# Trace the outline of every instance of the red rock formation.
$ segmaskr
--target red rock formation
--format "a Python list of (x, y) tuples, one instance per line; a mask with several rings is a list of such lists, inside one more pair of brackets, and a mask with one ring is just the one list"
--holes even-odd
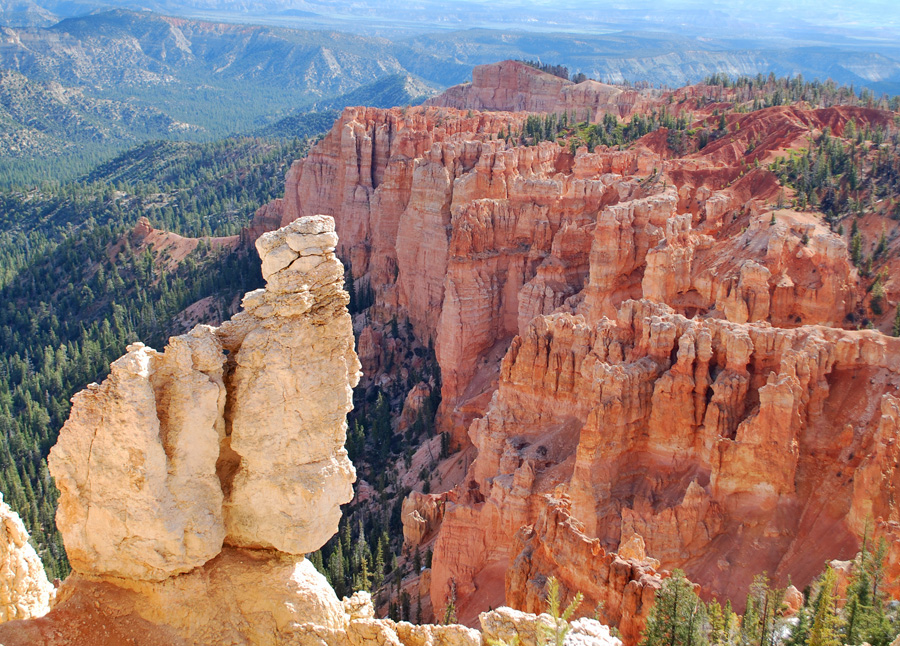
[(602, 622), (616, 625), (625, 644), (639, 641), (656, 593), (660, 586), (660, 578), (649, 560), (637, 558), (626, 558), (606, 551), (597, 540), (584, 534), (578, 522), (569, 513), (567, 501), (548, 498), (534, 526), (523, 527), (516, 536), (517, 555), (506, 578), (506, 599), (511, 606), (538, 613), (545, 609), (546, 595), (542, 579), (546, 572), (557, 573), (564, 598), (581, 591), (585, 598), (582, 607), (591, 610), (599, 609), (598, 614)]
[(401, 516), (403, 525), (404, 545), (414, 547), (424, 544), (433, 534), (436, 529), (440, 526), (448, 496), (427, 495), (414, 491), (403, 501)]
[[(571, 577), (570, 570), (584, 570), (587, 564), (557, 540), (541, 535), (547, 526), (539, 518), (541, 492), (567, 492), (580, 531), (609, 551), (637, 532), (646, 539), (647, 551), (668, 568), (681, 567), (710, 594), (740, 600), (754, 574), (764, 571), (805, 584), (822, 569), (821, 554), (854, 555), (866, 518), (878, 519), (880, 533), (889, 535), (896, 524), (892, 496), (896, 486), (896, 399), (892, 394), (900, 385), (900, 341), (872, 332), (845, 332), (819, 326), (788, 330), (708, 319), (687, 319), (649, 301), (628, 301), (620, 307), (616, 321), (563, 313), (536, 318), (504, 357), (499, 389), (486, 416), (473, 424), (469, 432), (480, 453), (472, 467), (463, 504), (448, 507), (435, 552), (431, 597), (440, 599), (451, 577), (460, 597), (477, 596), (479, 573), (506, 568), (507, 601), (514, 604), (527, 592), (522, 582), (538, 573)], [(543, 569), (531, 563), (522, 574), (522, 547), (514, 536), (523, 526), (553, 548), (557, 564), (545, 559)], [(861, 387), (868, 396), (847, 401)]]
[(539, 70), (519, 61), (508, 60), (499, 63), (476, 66), (473, 71), (473, 81), (452, 87), (442, 94), (426, 101), (426, 105), (478, 110), (497, 110), (575, 114), (579, 120), (596, 121), (606, 113), (622, 117), (649, 103), (648, 99), (635, 90), (626, 89), (589, 80), (576, 84), (570, 81)]
[[(452, 432), (457, 445), (474, 444), (478, 457), (445, 506), (434, 557), (430, 596), (439, 613), (453, 580), (460, 619), (473, 622), (478, 611), (508, 600), (531, 608), (539, 597), (544, 575), (557, 573), (568, 586), (610, 603), (610, 617), (634, 638), (646, 612), (647, 568), (586, 581), (565, 576), (591, 566), (614, 569), (613, 551), (638, 534), (661, 568), (681, 567), (710, 594), (725, 595), (739, 604), (753, 575), (764, 570), (802, 586), (821, 569), (825, 558), (850, 558), (868, 517), (893, 542), (889, 566), (900, 573), (900, 518), (891, 494), (898, 487), (899, 343), (873, 332), (841, 331), (862, 292), (844, 242), (813, 214), (772, 209), (781, 188), (772, 172), (747, 165), (803, 143), (811, 129), (840, 131), (851, 116), (858, 123), (886, 123), (892, 114), (856, 108), (773, 108), (728, 117), (728, 132), (698, 152), (674, 160), (664, 130), (650, 134), (629, 150), (573, 150), (553, 142), (516, 147), (496, 136), (522, 127), (524, 113), (474, 112), (475, 108), (551, 110), (578, 86), (511, 62), (481, 69), (473, 85), (454, 89), (428, 107), (403, 110), (347, 109), (326, 138), (289, 172), (281, 221), (312, 213), (333, 214), (356, 282), (373, 287), (376, 297), (370, 320), (409, 319), (422, 342), (434, 341), (442, 379), (441, 428)], [(366, 370), (383, 371), (390, 353), (374, 326), (360, 336), (360, 354)], [(438, 517), (420, 513), (432, 507), (419, 500), (409, 510), (411, 543), (431, 534)], [(598, 111), (646, 110), (653, 101), (619, 95), (593, 104)], [(548, 511), (545, 495), (571, 501), (568, 511)]]

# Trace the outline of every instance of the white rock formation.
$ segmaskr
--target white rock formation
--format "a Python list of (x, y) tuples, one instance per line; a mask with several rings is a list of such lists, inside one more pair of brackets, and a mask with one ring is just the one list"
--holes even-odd
[[(100, 385), (93, 384), (73, 398), (73, 410), (50, 456), (50, 468), (61, 491), (58, 521), (73, 569), (87, 574), (156, 581), (194, 569), (219, 554), (224, 541), (235, 546), (273, 548), (296, 555), (316, 550), (337, 530), (341, 504), (351, 500), (354, 471), (343, 447), (352, 391), (360, 376), (343, 284), (343, 268), (333, 253), (336, 240), (331, 217), (317, 216), (300, 220), (257, 241), (269, 285), (244, 297), (245, 310), (218, 330), (204, 325), (171, 340), (163, 354), (137, 343), (112, 366), (110, 376)], [(228, 384), (224, 383), (226, 361), (230, 363)]]
[(48, 581), (39, 557), (32, 546), (28, 542), (28, 534), (18, 514), (5, 503), (0, 494), (0, 623), (17, 619), (27, 619), (41, 616), (47, 612), (54, 593), (54, 588)]
[(212, 327), (198, 326), (190, 334), (172, 339), (164, 354), (136, 343), (128, 348), (129, 352), (112, 364), (110, 375), (101, 385), (93, 384), (73, 397), (72, 411), (49, 457), (49, 466), (60, 492), (57, 520), (73, 570), (98, 575), (158, 581), (201, 565), (219, 553), (225, 533), (222, 510), (223, 497), (215, 469), (224, 428), (225, 387), (223, 381), (224, 354)]
[(272, 548), (295, 555), (315, 551), (337, 531), (341, 504), (350, 501), (355, 473), (344, 448), (347, 412), (352, 408), (352, 389), (361, 377), (360, 365), (353, 348), (352, 321), (346, 309), (349, 297), (343, 289), (343, 267), (333, 253), (337, 239), (330, 216), (305, 217), (282, 229), (265, 234), (256, 241), (269, 286), (246, 295), (243, 313), (222, 327), (231, 342), (245, 331), (235, 358), (230, 448), (241, 458), (226, 505), (227, 543), (238, 546)]
[[(505, 607), (480, 614), (479, 618), (486, 643), (518, 644), (518, 646), (541, 646), (549, 642), (548, 638), (555, 633), (555, 622), (549, 614), (534, 615)], [(611, 635), (609, 627), (591, 618), (581, 618), (570, 622), (564, 641), (565, 646), (622, 646), (621, 640)]]

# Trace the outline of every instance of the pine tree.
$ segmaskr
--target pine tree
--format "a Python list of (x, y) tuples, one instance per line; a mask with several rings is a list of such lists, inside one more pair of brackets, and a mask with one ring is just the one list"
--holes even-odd
[(376, 548), (374, 560), (374, 570), (372, 583), (375, 589), (381, 587), (384, 579), (385, 557), (385, 540), (383, 534), (379, 539)]
[(806, 601), (804, 605), (797, 614), (797, 623), (791, 629), (790, 635), (785, 642), (785, 646), (805, 646), (808, 644), (811, 625), (811, 609)]
[(738, 617), (732, 610), (730, 600), (723, 608), (717, 600), (712, 600), (707, 606), (707, 616), (709, 627), (709, 641), (712, 646), (731, 646), (737, 643), (737, 638), (739, 630), (738, 623)]
[(561, 604), (561, 597), (559, 583), (556, 577), (549, 577), (548, 582), (548, 593), (547, 597), (548, 611), (551, 617), (553, 624), (552, 628), (543, 635), (542, 642), (550, 646), (563, 646), (566, 636), (570, 630), (569, 621), (584, 599), (582, 593), (578, 592), (573, 599), (563, 611)]
[(321, 550), (318, 550), (309, 555), (310, 561), (317, 571), (325, 575), (325, 569)]
[(814, 613), (807, 646), (841, 646), (841, 621), (837, 611), (836, 587), (837, 576), (834, 570), (829, 566), (819, 580), (819, 590), (814, 606)]
[(332, 586), (338, 598), (342, 598), (346, 594), (345, 583), (345, 572), (342, 552), (339, 543), (329, 557), (328, 570), (328, 579)]
[(405, 590), (402, 590), (400, 597), (400, 616), (402, 621), (410, 621), (411, 618), (410, 613), (410, 604), (411, 602), (409, 593)]
[(883, 312), (883, 305), (886, 295), (882, 280), (883, 276), (879, 274), (872, 286), (870, 294), (870, 306), (873, 312), (876, 316), (880, 316)]
[(705, 620), (705, 606), (695, 592), (692, 584), (686, 579), (683, 571), (675, 570), (669, 578), (664, 581), (648, 619), (640, 646), (701, 646), (706, 643), (706, 638), (700, 630)]
[(856, 559), (853, 573), (847, 591), (847, 598), (843, 613), (845, 622), (843, 633), (843, 642), (847, 644), (856, 644), (867, 643), (873, 646), (887, 646), (894, 638), (898, 628), (892, 626), (886, 611), (886, 599), (881, 587), (884, 576), (884, 562), (887, 552), (887, 544), (883, 537), (879, 540), (874, 550), (870, 550), (867, 530), (862, 543), (862, 549)]
[(862, 259), (862, 239), (856, 220), (854, 219), (851, 230), (850, 251), (851, 259), (855, 266), (859, 266)]
[(456, 610), (456, 603), (457, 597), (455, 580), (452, 577), (449, 581), (449, 588), (446, 600), (442, 623), (446, 625), (457, 623)]
[(372, 577), (369, 572), (368, 564), (368, 560), (364, 555), (361, 559), (359, 571), (355, 574), (353, 584), (353, 591), (370, 591), (372, 588)]
[(742, 641), (749, 646), (762, 646), (772, 642), (775, 633), (779, 610), (782, 604), (784, 596), (784, 589), (773, 588), (766, 573), (764, 573), (756, 576), (751, 584), (747, 599), (747, 608), (741, 625), (742, 629)]

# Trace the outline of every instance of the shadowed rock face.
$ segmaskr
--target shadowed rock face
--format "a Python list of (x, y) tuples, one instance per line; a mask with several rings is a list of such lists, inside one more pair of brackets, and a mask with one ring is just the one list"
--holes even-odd
[[(551, 142), (516, 147), (505, 136), (521, 129), (527, 114), (502, 110), (555, 108), (526, 103), (537, 79), (543, 84), (533, 101), (561, 95), (573, 84), (505, 63), (482, 70), (472, 84), (452, 90), (425, 107), (402, 110), (347, 109), (324, 140), (289, 172), (284, 201), (261, 211), (261, 219), (279, 212), (283, 223), (315, 211), (335, 215), (342, 256), (352, 261), (354, 279), (372, 287), (377, 297), (359, 341), (368, 366), (379, 369), (378, 324), (407, 317), (423, 342), (434, 341), (442, 378), (441, 428), (460, 446), (474, 446), (478, 456), (457, 489), (404, 507), (408, 542), (430, 541), (437, 531), (430, 595), (438, 612), (455, 586), (457, 614), (473, 624), (479, 611), (506, 601), (531, 610), (543, 592), (543, 575), (557, 574), (570, 594), (582, 589), (593, 601), (607, 600), (608, 622), (624, 622), (626, 634), (636, 638), (652, 597), (654, 558), (662, 568), (682, 567), (706, 591), (741, 603), (752, 575), (764, 570), (803, 585), (820, 570), (825, 557), (850, 558), (868, 517), (893, 544), (889, 566), (900, 574), (900, 514), (891, 496), (898, 486), (895, 411), (900, 386), (897, 342), (876, 333), (842, 331), (864, 292), (843, 240), (812, 214), (773, 208), (781, 187), (764, 164), (826, 126), (839, 133), (849, 120), (883, 126), (892, 114), (847, 106), (814, 111), (784, 106), (731, 117), (728, 134), (685, 158), (674, 158), (660, 130), (625, 150), (572, 150)], [(598, 113), (628, 114), (661, 106), (644, 97), (641, 104), (597, 103)], [(616, 550), (644, 540), (646, 559), (617, 559)], [(577, 576), (593, 563), (606, 573), (588, 580)], [(675, 100), (693, 101), (689, 88), (675, 92)]]

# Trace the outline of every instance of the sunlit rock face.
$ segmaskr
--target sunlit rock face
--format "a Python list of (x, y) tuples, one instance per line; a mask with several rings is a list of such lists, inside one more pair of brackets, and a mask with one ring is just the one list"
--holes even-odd
[[(896, 342), (874, 332), (844, 331), (864, 292), (843, 240), (814, 214), (775, 208), (781, 186), (765, 165), (785, 149), (802, 145), (811, 129), (839, 132), (849, 120), (881, 127), (892, 120), (890, 113), (845, 106), (816, 111), (786, 105), (734, 116), (726, 135), (679, 159), (668, 146), (664, 129), (646, 136), (626, 150), (573, 148), (553, 142), (517, 145), (529, 110), (556, 111), (581, 87), (517, 64), (503, 63), (478, 69), (474, 80), (418, 108), (382, 110), (347, 108), (328, 135), (288, 173), (285, 198), (259, 217), (281, 214), (281, 224), (317, 212), (335, 216), (340, 255), (351, 263), (356, 283), (371, 287), (376, 298), (359, 343), (367, 368), (377, 373), (388, 365), (380, 323), (407, 318), (423, 343), (433, 342), (443, 378), (438, 427), (477, 456), (453, 490), (404, 506), (404, 535), (410, 546), (436, 540), (431, 583), (432, 604), (440, 612), (453, 585), (458, 617), (474, 626), (479, 612), (506, 602), (531, 610), (542, 597), (544, 576), (557, 574), (567, 595), (582, 589), (593, 601), (607, 600), (608, 620), (636, 637), (652, 600), (654, 572), (681, 566), (705, 591), (741, 603), (752, 575), (765, 570), (784, 582), (807, 583), (822, 565), (811, 553), (850, 558), (868, 518), (896, 546), (900, 519), (891, 494), (897, 487), (893, 402), (899, 387)], [(669, 105), (669, 98), (595, 88), (591, 120), (610, 114), (624, 117)], [(566, 539), (558, 561), (541, 530)], [(576, 575), (602, 562), (610, 573), (584, 581)], [(695, 100), (692, 87), (673, 92), (673, 102)], [(892, 548), (889, 567), (900, 568), (900, 549)]]
[(29, 536), (21, 519), (0, 497), (0, 623), (20, 619), (28, 619), (41, 616), (48, 611), (55, 592), (47, 578), (40, 559), (28, 540)]
[(341, 504), (351, 501), (355, 473), (344, 448), (346, 417), (360, 373), (343, 284), (343, 268), (334, 254), (337, 239), (330, 216), (305, 217), (256, 240), (268, 286), (244, 296), (244, 310), (219, 328), (199, 326), (186, 335), (172, 338), (162, 353), (136, 343), (112, 365), (109, 377), (74, 396), (72, 412), (49, 459), (61, 495), (57, 520), (74, 573), (60, 588), (54, 609), (40, 621), (5, 624), (0, 639), (5, 644), (271, 644), (275, 634), (280, 643), (305, 643), (305, 625), (342, 634), (348, 617), (326, 581), (302, 556), (324, 544), (337, 531)]

